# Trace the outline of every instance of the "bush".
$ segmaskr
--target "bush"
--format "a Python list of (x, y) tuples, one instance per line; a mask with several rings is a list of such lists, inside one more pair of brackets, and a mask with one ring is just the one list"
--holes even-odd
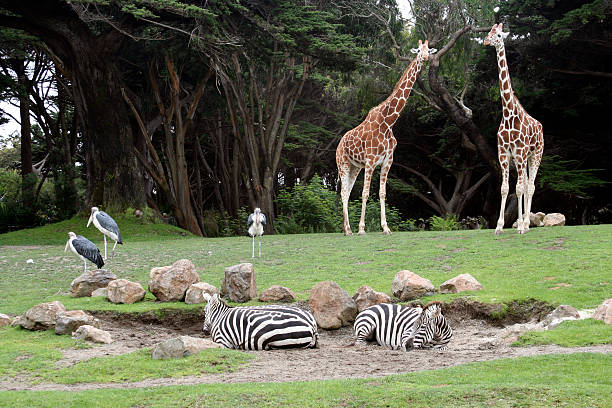
[(444, 218), (437, 216), (432, 216), (430, 220), (431, 230), (434, 231), (446, 231), (457, 230), (461, 229), (461, 225), (458, 220), (458, 216), (451, 214), (447, 214)]

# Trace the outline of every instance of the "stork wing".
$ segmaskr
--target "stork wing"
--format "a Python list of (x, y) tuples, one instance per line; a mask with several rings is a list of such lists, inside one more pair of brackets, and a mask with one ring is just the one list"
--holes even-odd
[(105, 264), (102, 258), (99, 250), (96, 245), (84, 237), (79, 235), (71, 242), (77, 253), (94, 263), (100, 268)]
[(261, 223), (264, 225), (266, 225), (266, 217), (263, 213), (259, 214), (261, 215)]
[(250, 227), (250, 226), (254, 221), (254, 215), (253, 213), (249, 215), (247, 223), (247, 226)]
[(99, 211), (96, 216), (97, 221), (99, 222), (100, 226), (113, 233), (117, 235), (119, 239), (118, 241), (120, 242), (122, 241), (119, 228), (115, 220), (106, 213), (102, 211)]

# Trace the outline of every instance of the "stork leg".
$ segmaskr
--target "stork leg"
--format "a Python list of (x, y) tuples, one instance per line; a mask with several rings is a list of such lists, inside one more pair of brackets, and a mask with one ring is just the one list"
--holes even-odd
[(255, 237), (253, 234), (252, 239), (252, 258), (254, 258), (254, 249)]
[(261, 234), (259, 237), (259, 258), (261, 258)]
[(117, 241), (115, 241), (115, 243), (113, 247), (112, 252), (111, 259), (114, 258), (114, 251), (116, 247), (117, 243)]
[(103, 235), (104, 239), (105, 254), (104, 259), (105, 260), (107, 260), (107, 244), (106, 235)]

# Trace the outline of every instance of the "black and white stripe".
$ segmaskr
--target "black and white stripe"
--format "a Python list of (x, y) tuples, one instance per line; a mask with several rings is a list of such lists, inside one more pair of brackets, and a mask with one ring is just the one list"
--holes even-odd
[(364, 343), (368, 341), (374, 341), (383, 346), (396, 350), (402, 350), (407, 351), (413, 348), (445, 348), (452, 336), (452, 330), (441, 312), (441, 303), (433, 302), (423, 308), (419, 307), (414, 308), (391, 304), (381, 304), (369, 307), (361, 312), (357, 317), (354, 324), (356, 343)]
[(213, 341), (230, 349), (255, 350), (264, 350), (286, 348), (313, 348), (317, 346), (318, 335), (316, 322), (312, 314), (296, 307), (276, 305), (255, 307), (230, 307), (221, 300), (217, 294), (211, 296), (205, 293), (204, 297), (207, 302), (205, 310), (205, 320), (203, 331), (211, 335)]
[(414, 334), (408, 340), (407, 347), (430, 349), (446, 349), (453, 335), (452, 329), (446, 319), (442, 314), (441, 309), (441, 303), (437, 302), (432, 302), (425, 306), (421, 315), (415, 326)]
[(413, 334), (413, 331), (422, 311), (419, 307), (416, 308), (406, 307), (394, 304), (379, 304), (370, 307), (359, 313), (354, 324), (354, 330), (356, 338), (356, 343), (364, 343), (370, 341), (374, 341), (380, 345), (396, 350), (406, 350), (406, 344)]

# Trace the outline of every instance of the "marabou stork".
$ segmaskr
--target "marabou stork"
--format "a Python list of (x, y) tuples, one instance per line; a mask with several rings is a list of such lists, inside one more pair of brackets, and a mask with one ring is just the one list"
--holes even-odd
[(266, 225), (266, 219), (265, 215), (261, 212), (260, 208), (255, 208), (254, 212), (249, 215), (247, 224), (249, 228), (248, 229), (249, 235), (253, 238), (252, 245), (252, 257), (254, 257), (254, 250), (255, 236), (259, 236), (259, 256), (261, 259), (261, 237), (264, 232), (264, 225)]
[(68, 232), (69, 238), (66, 244), (65, 253), (70, 248), (72, 252), (81, 258), (84, 262), (84, 272), (87, 272), (87, 259), (96, 264), (99, 270), (104, 265), (104, 261), (101, 256), (100, 252), (96, 245), (84, 237), (79, 235), (78, 237), (74, 232)]
[(93, 222), (94, 226), (103, 234), (104, 238), (105, 260), (107, 259), (107, 243), (106, 236), (115, 241), (115, 245), (113, 246), (112, 255), (114, 258), (114, 251), (117, 243), (123, 244), (119, 228), (114, 219), (105, 212), (100, 210), (96, 207), (91, 207), (91, 214), (88, 222), (87, 227)]

